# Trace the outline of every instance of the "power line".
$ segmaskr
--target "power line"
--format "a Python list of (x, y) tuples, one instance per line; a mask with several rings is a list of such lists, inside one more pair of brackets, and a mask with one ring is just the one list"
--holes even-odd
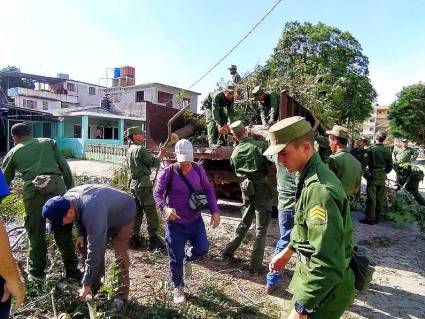
[(213, 70), (220, 64), (249, 36), (271, 13), (279, 4), (283, 0), (277, 0), (276, 2), (268, 12), (250, 29), (233, 47), (206, 72), (197, 80), (191, 85), (189, 86), (187, 90), (189, 90), (197, 84), (202, 80)]

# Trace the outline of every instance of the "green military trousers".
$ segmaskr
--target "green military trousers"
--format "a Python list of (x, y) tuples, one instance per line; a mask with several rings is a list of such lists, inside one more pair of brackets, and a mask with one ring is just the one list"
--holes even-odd
[(425, 206), (425, 200), (419, 191), (419, 186), (420, 180), (421, 182), (423, 178), (423, 174), (417, 178), (411, 177), (409, 177), (404, 187), (406, 191), (413, 195), (413, 196), (420, 205)]
[(212, 110), (206, 108), (204, 111), (206, 122), (207, 129), (207, 133), (208, 143), (209, 145), (217, 143), (218, 137), (218, 128), (216, 123), (212, 118)]
[(271, 202), (273, 194), (272, 189), (266, 178), (252, 183), (253, 187), (253, 192), (248, 190), (242, 190), (243, 203), (242, 212), (242, 219), (236, 230), (234, 238), (226, 247), (223, 253), (223, 256), (233, 256), (235, 252), (239, 247), (244, 239), (255, 217), (256, 223), (256, 239), (255, 239), (250, 262), (250, 271), (255, 272), (260, 272), (262, 265), (266, 240), (267, 231), (271, 218)]
[(366, 215), (368, 220), (374, 222), (379, 222), (382, 214), (384, 197), (385, 189), (385, 180), (377, 180), (370, 177), (367, 181), (367, 190), (366, 211)]
[(321, 305), (316, 309), (310, 317), (312, 319), (337, 319), (341, 317), (344, 312), (353, 302), (355, 297), (354, 280), (354, 274), (350, 267), (344, 273), (343, 280), (336, 288), (332, 290)]
[[(30, 274), (36, 277), (42, 278), (45, 276), (47, 252), (46, 233), (46, 226), (41, 214), (44, 203), (54, 195), (42, 195), (35, 191), (35, 196), (30, 198), (24, 199), (25, 213), (25, 223), (24, 225), (27, 232), (29, 243), (29, 253), (28, 270)], [(54, 232), (54, 238), (62, 257), (67, 275), (77, 272), (78, 260), (75, 254), (72, 235), (72, 224), (62, 226), (59, 230)]]
[(133, 230), (133, 235), (139, 235), (140, 233), (141, 225), (143, 220), (143, 216), (146, 215), (147, 225), (148, 234), (150, 238), (158, 235), (160, 225), (160, 221), (158, 213), (156, 209), (155, 204), (153, 197), (153, 191), (151, 186), (143, 187), (139, 189), (131, 189), (131, 191), (136, 200), (137, 210), (137, 216), (136, 214)]

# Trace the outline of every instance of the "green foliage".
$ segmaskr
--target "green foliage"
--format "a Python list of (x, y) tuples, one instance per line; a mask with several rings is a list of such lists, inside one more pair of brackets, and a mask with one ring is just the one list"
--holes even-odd
[(70, 158), (74, 156), (73, 155), (72, 149), (66, 148), (61, 150), (62, 155), (66, 158)]
[[(19, 78), (3, 76), (0, 75), (0, 87), (7, 96), (7, 90), (10, 88), (18, 87), (34, 89), (35, 87), (33, 82), (31, 81)], [(0, 72), (20, 72), (19, 68), (15, 66), (8, 66), (1, 69)]]
[[(409, 194), (405, 193), (395, 194), (394, 196), (393, 194), (391, 204), (384, 212), (384, 218), (393, 222), (397, 225), (401, 227), (406, 227), (417, 223), (421, 231), (425, 233), (425, 208), (417, 203)], [(392, 197), (387, 196), (387, 200)]]
[(128, 192), (130, 192), (129, 185), (129, 170), (128, 165), (124, 164), (118, 168), (114, 170), (112, 178), (110, 182), (110, 186), (114, 187), (121, 190)]
[(105, 278), (105, 282), (101, 288), (99, 293), (105, 293), (107, 297), (108, 300), (111, 300), (115, 298), (121, 287), (119, 281), (119, 274), (120, 270), (118, 266), (115, 261), (111, 261), (111, 263), (109, 264)]
[(285, 90), (303, 105), (318, 115), (322, 122), (329, 125), (335, 122), (353, 127), (362, 122), (372, 112), (372, 104), (377, 96), (368, 76), (368, 59), (362, 52), (361, 44), (349, 33), (321, 23), (315, 24), (308, 23), (290, 22), (285, 25), (282, 36), (278, 42), (274, 52), (264, 66), (257, 66), (252, 74), (243, 84), (252, 87), (260, 84), (270, 90), (278, 92)]
[(23, 219), (25, 213), (24, 202), (23, 204), (22, 194), (20, 193), (12, 193), (12, 194), (8, 196), (1, 200), (0, 205), (0, 210), (2, 219)]
[(425, 127), (423, 124), (425, 121), (425, 84), (421, 82), (404, 88), (398, 93), (397, 98), (391, 105), (388, 117), (390, 121), (391, 130), (395, 136), (403, 137), (420, 144), (425, 144)]

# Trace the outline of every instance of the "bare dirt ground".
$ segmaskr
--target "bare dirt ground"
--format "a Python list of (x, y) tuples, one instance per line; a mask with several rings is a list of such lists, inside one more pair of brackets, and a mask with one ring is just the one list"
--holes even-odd
[[(367, 294), (358, 294), (354, 304), (345, 314), (343, 318), (416, 318), (420, 319), (425, 318), (425, 239), (413, 228), (399, 229), (387, 222), (372, 226), (359, 224), (356, 220), (363, 216), (360, 212), (353, 215), (355, 222), (355, 236), (358, 243), (368, 248), (370, 253), (378, 263), (372, 284)], [(254, 305), (260, 308), (261, 318), (275, 318), (276, 313), (286, 314), (291, 305), (291, 295), (287, 289), (292, 276), (295, 263), (294, 258), (284, 273), (282, 286), (271, 297), (264, 293), (266, 262), (270, 260), (275, 243), (278, 238), (278, 228), (275, 218), (269, 228), (263, 274), (255, 276), (250, 275), (247, 270), (252, 242), (248, 240), (240, 249), (235, 256), (241, 259), (241, 264), (231, 265), (221, 260), (220, 255), (223, 248), (231, 237), (238, 223), (239, 210), (233, 206), (221, 205), (223, 211), (222, 222), (219, 229), (207, 228), (211, 246), (208, 257), (193, 265), (193, 276), (185, 280), (186, 292), (190, 295), (188, 303), (196, 302), (195, 298), (200, 290), (209, 287), (222, 291), (231, 298), (233, 307)], [(153, 292), (159, 281), (168, 281), (167, 258), (141, 251), (132, 251), (131, 284), (132, 295), (140, 301)], [(210, 217), (206, 214), (204, 220), (207, 225)]]
[[(267, 263), (270, 259), (279, 234), (276, 219), (273, 220), (268, 232), (266, 252), (264, 262), (264, 274), (251, 276), (246, 269), (249, 261), (252, 242), (248, 240), (237, 252), (236, 257), (240, 258), (240, 263), (228, 264), (220, 258), (222, 249), (232, 236), (239, 221), (241, 203), (219, 202), (222, 212), (222, 223), (216, 231), (207, 226), (211, 247), (208, 256), (193, 265), (193, 275), (185, 280), (188, 297), (187, 307), (203, 306), (205, 308), (223, 309), (222, 312), (239, 311), (249, 306), (256, 308), (259, 312), (252, 316), (246, 315), (242, 318), (279, 318), (279, 314), (285, 315), (291, 307), (291, 295), (287, 289), (292, 276), (295, 263), (293, 258), (284, 274), (282, 286), (271, 296), (264, 294), (265, 275)], [(367, 293), (358, 295), (352, 307), (344, 314), (343, 318), (416, 318), (421, 319), (425, 318), (425, 239), (415, 227), (398, 228), (389, 222), (371, 226), (357, 223), (363, 213), (352, 213), (356, 241), (367, 248), (378, 264), (371, 287)], [(131, 252), (131, 296), (141, 303), (145, 303), (169, 282), (168, 258), (158, 253), (150, 253), (143, 249)], [(81, 163), (70, 161), (71, 168), (78, 174), (85, 170), (89, 175), (97, 172), (101, 175), (110, 174), (114, 165), (110, 164)], [(226, 301), (217, 297), (218, 292), (226, 294)], [(206, 225), (210, 222), (207, 213), (204, 217)], [(205, 301), (201, 296), (211, 296)]]

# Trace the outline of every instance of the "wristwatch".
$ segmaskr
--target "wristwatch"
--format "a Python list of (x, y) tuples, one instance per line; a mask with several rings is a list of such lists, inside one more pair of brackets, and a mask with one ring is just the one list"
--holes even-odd
[(313, 311), (313, 310), (308, 309), (303, 306), (302, 304), (297, 301), (296, 301), (294, 306), (295, 310), (298, 314), (306, 315), (310, 315)]

